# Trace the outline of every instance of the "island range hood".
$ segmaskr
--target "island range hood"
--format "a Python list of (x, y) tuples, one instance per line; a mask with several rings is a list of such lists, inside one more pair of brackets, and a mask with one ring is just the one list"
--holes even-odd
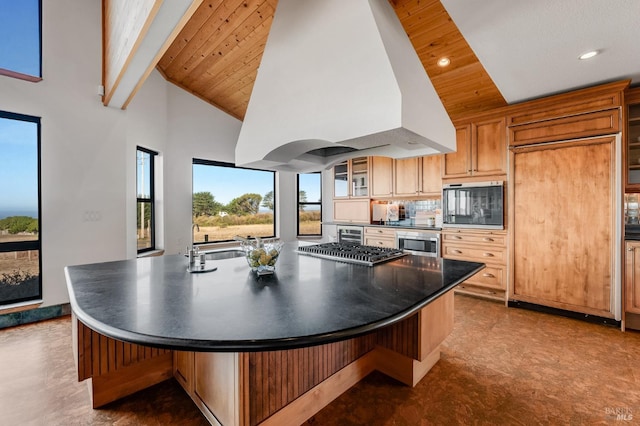
[(318, 171), (329, 167), (339, 161), (358, 156), (375, 155), (403, 158), (449, 152), (456, 150), (455, 129), (400, 22), (388, 0), (279, 0), (272, 25), (236, 146), (235, 161), (238, 166), (300, 172)]

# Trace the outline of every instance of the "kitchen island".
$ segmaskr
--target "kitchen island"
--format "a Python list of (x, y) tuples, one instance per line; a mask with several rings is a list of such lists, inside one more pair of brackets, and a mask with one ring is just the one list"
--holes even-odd
[(218, 267), (215, 272), (195, 274), (187, 272), (187, 260), (182, 256), (167, 256), (65, 267), (73, 314), (74, 344), (79, 380), (90, 379), (93, 406), (97, 407), (174, 376), (212, 423), (233, 424), (300, 424), (373, 370), (379, 370), (413, 387), (439, 359), (441, 343), (451, 331), (453, 324), (453, 287), (483, 268), (484, 264), (410, 255), (372, 267), (301, 255), (296, 252), (297, 245), (291, 242), (283, 249), (274, 275), (259, 277), (252, 273), (243, 257), (208, 261)]

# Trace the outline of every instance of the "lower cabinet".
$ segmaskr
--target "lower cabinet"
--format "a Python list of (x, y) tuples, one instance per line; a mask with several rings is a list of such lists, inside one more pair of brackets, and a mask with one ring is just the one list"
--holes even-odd
[(625, 328), (629, 328), (639, 330), (640, 328), (640, 241), (627, 241), (625, 244), (625, 270), (624, 295)]
[(189, 395), (201, 411), (212, 424), (233, 425), (242, 424), (240, 405), (241, 391), (240, 366), (237, 353), (188, 352), (174, 351), (174, 377)]
[(364, 243), (365, 245), (381, 247), (395, 248), (396, 244), (396, 231), (393, 229), (373, 227), (364, 227)]
[(443, 258), (482, 262), (486, 264), (486, 268), (471, 277), (456, 287), (456, 292), (469, 294), (500, 301), (505, 301), (506, 295), (507, 236), (505, 231), (465, 230), (455, 229), (457, 230), (442, 230), (442, 248)]

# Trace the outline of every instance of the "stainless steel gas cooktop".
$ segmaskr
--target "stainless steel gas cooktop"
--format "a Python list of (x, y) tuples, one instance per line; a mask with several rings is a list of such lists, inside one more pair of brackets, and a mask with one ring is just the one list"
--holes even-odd
[(371, 266), (380, 263), (392, 260), (407, 255), (401, 250), (397, 249), (362, 245), (355, 243), (341, 243), (333, 242), (307, 246), (300, 246), (297, 251), (298, 253), (321, 258)]

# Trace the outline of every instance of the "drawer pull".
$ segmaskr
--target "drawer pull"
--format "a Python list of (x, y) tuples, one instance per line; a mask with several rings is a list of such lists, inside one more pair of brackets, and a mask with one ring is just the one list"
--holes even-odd
[(488, 242), (494, 242), (494, 239), (489, 237), (485, 237), (484, 239), (483, 237), (483, 241)]
[(494, 257), (494, 254), (486, 252), (486, 253), (483, 254), (484, 257)]
[(452, 236), (456, 239), (460, 240), (463, 238), (460, 236), (456, 235)]
[(455, 249), (451, 251), (454, 251), (452, 252), (458, 254), (462, 254), (462, 251), (460, 250)]
[(379, 229), (379, 230), (376, 231), (379, 233), (383, 233), (383, 231)]
[(491, 278), (495, 278), (495, 275), (490, 273), (483, 273), (483, 277)]

